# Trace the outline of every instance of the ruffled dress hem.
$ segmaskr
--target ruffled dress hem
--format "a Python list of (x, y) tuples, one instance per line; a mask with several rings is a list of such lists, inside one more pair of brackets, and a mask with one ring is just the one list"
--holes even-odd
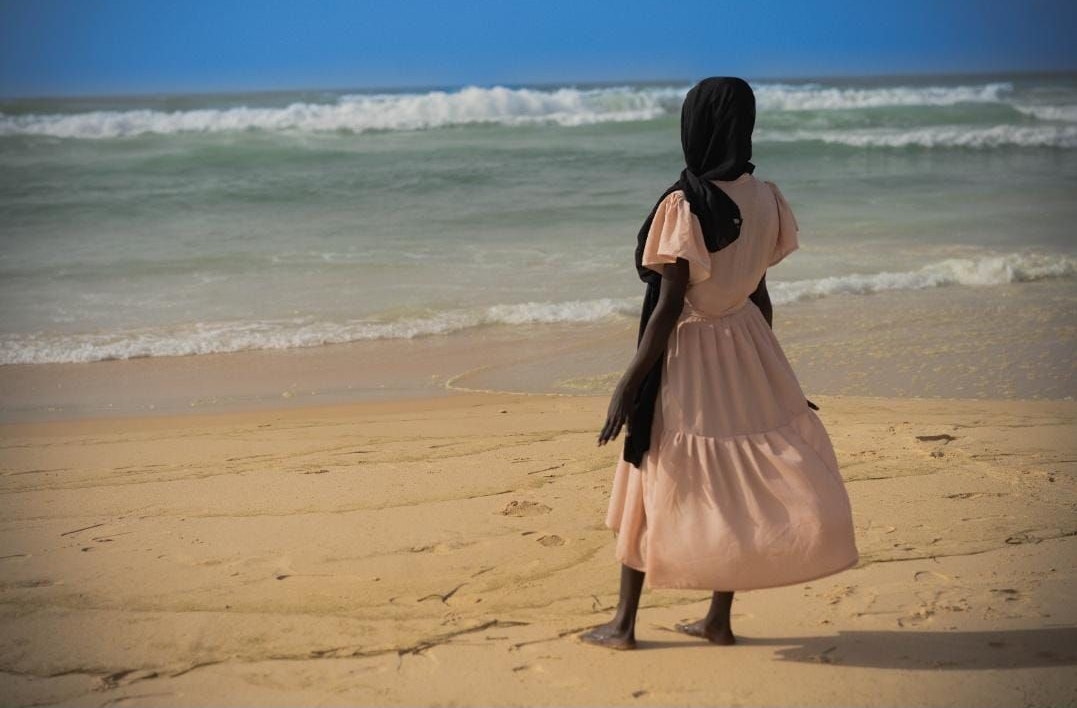
[[(859, 563), (859, 554), (850, 561), (839, 567), (809, 575), (797, 579), (765, 585), (753, 585), (745, 587), (730, 587), (714, 588), (709, 585), (703, 585), (672, 583), (652, 584), (648, 575), (645, 579), (646, 589), (682, 590), (702, 590), (718, 592), (742, 592), (769, 589), (781, 587), (793, 586), (831, 576), (853, 568)], [(620, 562), (641, 572), (646, 572), (644, 568), (636, 568), (618, 557)]]

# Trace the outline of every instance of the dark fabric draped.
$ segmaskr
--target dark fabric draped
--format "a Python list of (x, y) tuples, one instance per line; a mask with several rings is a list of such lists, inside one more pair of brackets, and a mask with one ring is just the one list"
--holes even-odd
[[(734, 242), (740, 234), (741, 215), (736, 203), (710, 180), (728, 181), (753, 171), (751, 137), (755, 121), (755, 97), (746, 81), (731, 77), (712, 77), (702, 81), (689, 91), (681, 108), (681, 141), (686, 166), (675, 183), (660, 196), (638, 233), (635, 263), (639, 276), (646, 284), (637, 340), (638, 347), (660, 297), (661, 275), (643, 266), (642, 259), (647, 236), (659, 205), (673, 191), (682, 190), (693, 214), (699, 220), (707, 251), (715, 252)], [(624, 442), (623, 459), (639, 467), (649, 445), (664, 360), (664, 353), (644, 378), (628, 421)]]

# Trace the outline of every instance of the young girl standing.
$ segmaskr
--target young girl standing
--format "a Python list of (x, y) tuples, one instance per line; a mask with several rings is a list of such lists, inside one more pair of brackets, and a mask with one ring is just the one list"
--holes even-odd
[(677, 629), (719, 644), (735, 643), (729, 619), (734, 592), (800, 583), (848, 569), (858, 561), (849, 502), (828, 435), (806, 398), (771, 329), (771, 305), (765, 282), (766, 270), (797, 248), (797, 222), (777, 185), (754, 178), (750, 140), (755, 121), (755, 98), (750, 86), (740, 78), (716, 77), (699, 82), (688, 94), (682, 108), (681, 135), (686, 167), (678, 181), (663, 194), (640, 231), (636, 253), (636, 268), (647, 285), (636, 354), (615, 391), (597, 444), (604, 445), (627, 426), (623, 456), (617, 465), (605, 524), (617, 532), (616, 556), (622, 564), (620, 598), (614, 620), (580, 635), (583, 641), (619, 649), (635, 648), (635, 617), (645, 577), (650, 588), (689, 588), (715, 591), (707, 617)]

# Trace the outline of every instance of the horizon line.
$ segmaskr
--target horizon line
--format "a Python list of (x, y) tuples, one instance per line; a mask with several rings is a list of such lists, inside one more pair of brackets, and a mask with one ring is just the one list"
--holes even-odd
[[(330, 93), (350, 91), (365, 93), (379, 91), (391, 93), (442, 91), (450, 92), (472, 87), (485, 88), (502, 87), (515, 89), (522, 88), (533, 88), (537, 89), (574, 87), (593, 88), (629, 85), (690, 85), (694, 80), (682, 78), (665, 78), (661, 79), (618, 79), (581, 81), (497, 82), (472, 82), (460, 84), (418, 84), (347, 86), (329, 87), (325, 86), (181, 90), (80, 93), (7, 94), (0, 91), (0, 101), (75, 99), (118, 99), (154, 97), (213, 96), (243, 94), (274, 94), (308, 92), (325, 92)], [(830, 81), (841, 80), (937, 78), (970, 78), (994, 76), (1049, 76), (1077, 74), (1077, 67), (1068, 69), (1028, 69), (916, 72), (885, 72), (866, 74), (815, 74), (749, 77), (749, 81), (764, 83)]]

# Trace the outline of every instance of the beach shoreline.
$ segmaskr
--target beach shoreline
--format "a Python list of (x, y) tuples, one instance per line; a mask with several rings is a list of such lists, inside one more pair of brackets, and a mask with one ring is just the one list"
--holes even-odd
[(576, 632), (607, 620), (618, 591), (612, 534), (602, 523), (619, 445), (595, 447), (606, 397), (465, 393), (287, 409), (4, 424), (0, 561), (3, 565), (0, 683), (11, 704), (99, 705), (105, 700), (152, 704), (568, 704), (939, 705), (1059, 705), (1073, 703), (1077, 616), (1069, 599), (1073, 580), (1077, 403), (1067, 401), (973, 400), (818, 397), (853, 504), (860, 562), (849, 571), (801, 585), (738, 594), (732, 619), (741, 644), (714, 648), (672, 631), (672, 624), (705, 612), (706, 592), (646, 591), (635, 653), (609, 652), (577, 642)]
[[(551, 394), (572, 396), (609, 395), (634, 353), (638, 323), (626, 317), (603, 322), (490, 326), (446, 335), (367, 341), (304, 348), (171, 357), (153, 357), (79, 364), (0, 365), (0, 422), (10, 422), (286, 409), (393, 399), (413, 399), (466, 392)], [(1077, 396), (1077, 375), (1072, 354), (1077, 344), (1077, 290), (1070, 281), (1045, 281), (979, 288), (947, 288), (866, 296), (839, 296), (777, 307), (774, 328), (807, 394), (968, 399), (1065, 399)]]

